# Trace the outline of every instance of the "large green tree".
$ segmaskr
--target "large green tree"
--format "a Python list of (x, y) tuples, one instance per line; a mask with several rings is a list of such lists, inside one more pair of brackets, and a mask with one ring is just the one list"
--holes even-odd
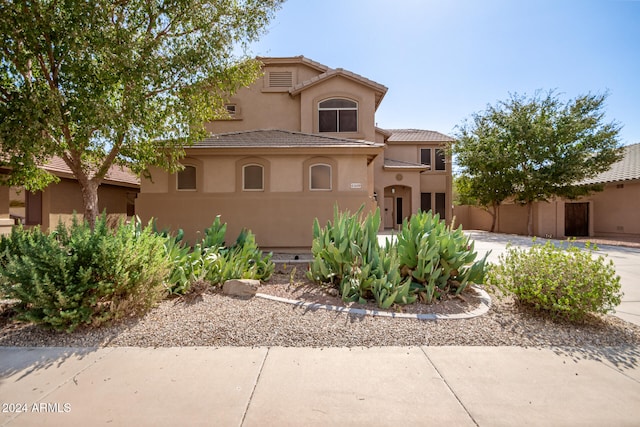
[(555, 197), (575, 198), (603, 189), (597, 185), (582, 185), (582, 181), (607, 170), (621, 155), (618, 138), (620, 127), (616, 122), (605, 121), (604, 105), (607, 95), (581, 95), (564, 103), (552, 90), (546, 93), (538, 91), (532, 98), (512, 93), (510, 98), (475, 114), (457, 128), (457, 140), (451, 147), (462, 178), (458, 191), (464, 196), (474, 198), (479, 205), (492, 208), (494, 217), (498, 206), (507, 199), (528, 206), (527, 228), (529, 235), (533, 235), (533, 202), (548, 201)]
[(149, 166), (159, 166), (175, 172), (180, 166), (178, 161), (184, 154), (183, 147), (205, 136), (204, 123), (224, 114), (224, 100), (236, 90), (253, 82), (260, 74), (259, 64), (242, 53), (249, 43), (260, 35), (283, 0), (0, 0), (0, 166), (6, 166), (12, 172), (4, 177), (4, 185), (23, 185), (29, 190), (39, 190), (57, 179), (38, 167), (54, 155), (62, 158), (77, 179), (82, 190), (86, 218), (92, 225), (98, 212), (98, 188), (112, 164), (127, 165), (137, 173), (145, 172)]

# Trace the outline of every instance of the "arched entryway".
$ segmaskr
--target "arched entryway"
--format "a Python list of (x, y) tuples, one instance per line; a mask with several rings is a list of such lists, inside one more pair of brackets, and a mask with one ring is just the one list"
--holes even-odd
[(411, 187), (400, 185), (392, 185), (384, 188), (384, 208), (383, 225), (385, 229), (399, 229), (404, 219), (410, 216), (412, 211), (412, 200)]

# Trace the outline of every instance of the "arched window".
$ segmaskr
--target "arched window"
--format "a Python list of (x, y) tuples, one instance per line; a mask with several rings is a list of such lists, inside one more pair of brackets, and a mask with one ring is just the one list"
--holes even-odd
[(177, 190), (196, 190), (197, 182), (197, 178), (196, 167), (191, 165), (185, 165), (183, 170), (177, 172)]
[(242, 170), (243, 170), (242, 176), (243, 178), (243, 191), (264, 191), (264, 169), (262, 165), (254, 164), (248, 164), (243, 166)]
[(310, 180), (309, 179), (310, 186), (310, 190), (315, 190), (328, 191), (332, 190), (332, 167), (327, 164), (315, 164), (310, 166), (309, 172)]
[(334, 98), (322, 101), (318, 104), (319, 122), (319, 132), (356, 132), (358, 127), (357, 125), (358, 119), (358, 105), (355, 101), (339, 98)]

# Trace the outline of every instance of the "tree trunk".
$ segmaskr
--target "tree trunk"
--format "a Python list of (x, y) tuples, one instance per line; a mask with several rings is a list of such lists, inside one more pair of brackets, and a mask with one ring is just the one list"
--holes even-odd
[(534, 203), (530, 202), (527, 205), (528, 209), (527, 230), (528, 237), (529, 236), (533, 236), (533, 204)]
[(498, 206), (494, 204), (492, 207), (492, 211), (490, 213), (492, 217), (492, 221), (491, 225), (490, 232), (495, 232), (495, 228), (497, 220), (497, 214)]
[(99, 213), (98, 202), (98, 189), (99, 185), (92, 180), (79, 180), (83, 199), (84, 211), (84, 219), (89, 225), (92, 230), (94, 229), (96, 219)]

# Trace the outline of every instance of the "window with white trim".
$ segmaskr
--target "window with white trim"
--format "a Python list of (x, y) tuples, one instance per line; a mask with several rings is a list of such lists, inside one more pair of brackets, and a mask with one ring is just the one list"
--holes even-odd
[(242, 172), (243, 180), (243, 191), (264, 191), (264, 166), (257, 164), (248, 164), (243, 166)]
[(358, 105), (355, 101), (339, 98), (334, 98), (320, 102), (318, 105), (319, 122), (318, 120), (319, 132), (356, 132), (358, 128)]
[(189, 165), (185, 165), (183, 170), (178, 171), (177, 176), (177, 189), (183, 191), (196, 190), (197, 178), (197, 171), (195, 166)]
[(315, 164), (310, 166), (309, 171), (310, 181), (310, 190), (323, 191), (332, 191), (332, 169), (330, 165), (326, 164)]

